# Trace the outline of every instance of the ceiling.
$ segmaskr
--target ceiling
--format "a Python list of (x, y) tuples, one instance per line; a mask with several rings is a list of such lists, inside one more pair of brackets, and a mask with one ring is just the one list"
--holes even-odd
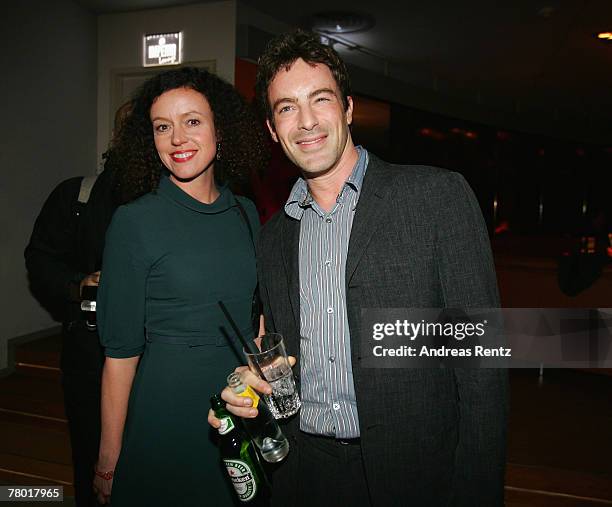
[[(602, 42), (593, 35), (601, 31), (612, 31), (612, 0), (469, 0), (461, 2), (454, 0), (407, 1), (379, 0), (310, 0), (306, 2), (289, 2), (285, 0), (241, 0), (245, 4), (289, 25), (302, 25), (311, 14), (323, 11), (341, 11), (360, 12), (374, 16), (375, 26), (366, 32), (341, 35), (347, 43), (359, 45), (363, 50), (348, 50), (341, 44), (335, 46), (347, 61), (390, 76), (415, 86), (470, 100), (513, 112), (528, 109), (566, 118), (574, 117), (585, 123), (612, 124), (612, 42)], [(79, 0), (80, 4), (100, 13), (196, 3), (174, 0)]]
[(133, 11), (138, 10), (157, 8), (170, 7), (198, 3), (204, 3), (208, 0), (119, 0), (74, 0), (79, 4), (98, 14)]
[(292, 3), (289, 10), (285, 0), (245, 0), (248, 4), (292, 24), (297, 24), (314, 12), (334, 10), (360, 11), (374, 16), (377, 25), (365, 33), (345, 34), (344, 38), (367, 48), (387, 59), (391, 74), (395, 73), (407, 81), (420, 86), (444, 88), (453, 94), (478, 93), (482, 99), (510, 100), (527, 107), (532, 103), (562, 111), (568, 109), (580, 114), (612, 117), (612, 42), (602, 42), (593, 36), (598, 32), (612, 29), (612, 0), (509, 0), (498, 2), (487, 0), (437, 0), (413, 2), (344, 0), (313, 0)]

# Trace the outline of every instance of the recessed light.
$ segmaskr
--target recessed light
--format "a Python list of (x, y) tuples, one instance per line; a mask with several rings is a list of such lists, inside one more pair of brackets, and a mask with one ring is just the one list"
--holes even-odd
[(600, 39), (612, 39), (612, 32), (602, 32), (597, 35), (597, 37)]
[(371, 15), (354, 12), (334, 11), (316, 13), (306, 19), (304, 24), (316, 31), (331, 34), (341, 34), (358, 32), (362, 32), (371, 29), (375, 24), (375, 20)]

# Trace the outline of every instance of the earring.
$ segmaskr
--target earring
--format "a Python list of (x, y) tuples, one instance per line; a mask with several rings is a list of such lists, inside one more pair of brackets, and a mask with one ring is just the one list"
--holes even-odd
[(217, 142), (216, 149), (216, 160), (220, 161), (221, 159), (221, 143), (219, 142)]

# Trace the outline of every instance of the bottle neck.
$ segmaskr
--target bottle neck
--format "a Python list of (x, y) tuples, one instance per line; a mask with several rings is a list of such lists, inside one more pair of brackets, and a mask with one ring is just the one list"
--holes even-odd
[(238, 373), (234, 372), (227, 377), (228, 385), (232, 389), (234, 393), (239, 394), (245, 390), (246, 386), (242, 381)]
[(232, 385), (230, 386), (232, 390), (235, 394), (239, 394), (243, 393), (246, 389), (246, 385), (242, 383), (234, 385)]

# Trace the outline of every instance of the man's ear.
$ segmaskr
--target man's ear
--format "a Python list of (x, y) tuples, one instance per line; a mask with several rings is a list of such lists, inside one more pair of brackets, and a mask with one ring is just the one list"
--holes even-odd
[(351, 96), (347, 96), (346, 101), (347, 99), (347, 108), (345, 114), (347, 125), (351, 125), (352, 124), (353, 116), (353, 100)]
[(270, 121), (271, 120), (267, 119), (266, 122), (267, 127), (274, 142), (279, 142), (278, 138), (273, 125)]

